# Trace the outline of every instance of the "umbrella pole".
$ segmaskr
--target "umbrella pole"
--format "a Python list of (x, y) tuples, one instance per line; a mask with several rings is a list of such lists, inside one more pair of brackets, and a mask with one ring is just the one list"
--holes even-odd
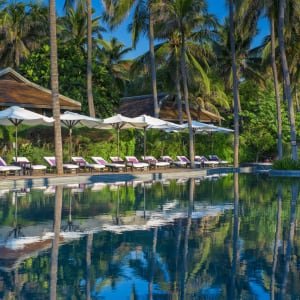
[(119, 140), (119, 133), (120, 131), (118, 127), (117, 130), (117, 149), (118, 157), (120, 157), (120, 153)]
[(72, 159), (72, 129), (73, 128), (69, 127), (69, 141), (70, 147), (69, 151), (70, 157), (70, 163)]
[(17, 143), (18, 135), (18, 125), (16, 125), (15, 128), (15, 158), (17, 162), (18, 152), (18, 147)]
[(146, 129), (144, 126), (144, 160), (146, 156)]

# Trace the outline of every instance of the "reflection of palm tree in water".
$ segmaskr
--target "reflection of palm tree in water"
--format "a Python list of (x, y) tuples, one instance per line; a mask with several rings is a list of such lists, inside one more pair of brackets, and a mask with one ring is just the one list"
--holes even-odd
[(186, 296), (185, 291), (188, 269), (187, 271), (188, 255), (188, 246), (190, 230), (191, 230), (192, 216), (194, 201), (195, 180), (196, 179), (192, 178), (190, 179), (189, 198), (189, 202), (187, 220), (186, 229), (184, 239), (184, 249), (182, 267), (181, 278), (180, 299), (182, 300), (187, 299)]
[(120, 216), (120, 187), (121, 186), (117, 185), (117, 203), (116, 210), (115, 223), (116, 225), (120, 225), (121, 221)]
[(277, 218), (275, 236), (275, 240), (273, 254), (272, 273), (270, 283), (270, 287), (271, 295), (270, 299), (273, 300), (275, 299), (275, 275), (277, 266), (278, 256), (278, 251), (280, 243), (281, 222), (282, 200), (282, 186), (280, 185), (278, 189), (278, 199)]
[(13, 192), (13, 194), (15, 201), (15, 211), (13, 224), (13, 228), (8, 234), (8, 238), (11, 237), (16, 238), (20, 237), (24, 237), (25, 236), (22, 232), (21, 230), (22, 228), (21, 224), (19, 224), (17, 218), (18, 211), (17, 200), (18, 202), (17, 192)]
[(73, 224), (72, 215), (72, 201), (71, 192), (70, 190), (69, 197), (69, 211), (67, 225), (62, 226), (61, 229), (66, 232), (70, 232), (81, 231), (80, 227), (77, 225)]
[(285, 259), (284, 270), (283, 274), (282, 285), (279, 299), (285, 299), (286, 291), (288, 283), (288, 277), (289, 273), (292, 254), (293, 247), (294, 243), (294, 239), (296, 222), (296, 207), (299, 188), (298, 182), (292, 185), (292, 197), (290, 213), (290, 220), (288, 237), (287, 244), (285, 252)]
[(238, 270), (237, 271), (239, 264), (239, 251), (240, 253), (239, 244), (239, 177), (238, 173), (234, 173), (234, 221), (233, 230), (232, 251), (232, 256), (231, 273), (230, 284), (229, 295), (230, 299), (235, 299), (236, 297), (236, 281)]

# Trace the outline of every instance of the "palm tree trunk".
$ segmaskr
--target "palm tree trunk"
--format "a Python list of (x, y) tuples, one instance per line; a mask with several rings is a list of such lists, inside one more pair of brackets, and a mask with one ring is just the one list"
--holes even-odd
[(277, 134), (278, 142), (277, 140), (278, 151), (278, 155), (279, 159), (282, 159), (283, 155), (282, 142), (282, 125), (281, 108), (281, 104), (279, 92), (278, 76), (276, 63), (275, 54), (275, 29), (274, 18), (272, 15), (270, 18), (271, 44), (271, 61), (273, 76), (275, 95), (276, 99), (277, 119)]
[(278, 31), (279, 45), (281, 57), (282, 67), (283, 72), (284, 84), (285, 89), (284, 89), (288, 104), (288, 110), (290, 125), (291, 152), (293, 160), (298, 160), (297, 147), (297, 141), (296, 132), (295, 119), (294, 110), (291, 92), (290, 78), (289, 71), (286, 54), (285, 50), (284, 37), (284, 20), (285, 8), (286, 4), (285, 0), (279, 0), (279, 24)]
[(233, 3), (233, 0), (230, 0), (229, 5), (229, 12), (230, 16), (229, 20), (230, 24), (230, 40), (231, 54), (232, 66), (233, 82), (233, 86), (234, 108), (234, 166), (236, 169), (239, 165), (239, 109), (240, 111), (239, 104), (239, 98), (238, 81), (237, 77), (236, 58), (235, 48), (234, 27)]
[(158, 118), (159, 116), (159, 110), (158, 99), (157, 90), (156, 71), (155, 60), (154, 41), (154, 34), (153, 21), (152, 8), (151, 10), (152, 1), (149, 1), (149, 39), (150, 61), (151, 67), (150, 65), (151, 70), (152, 84), (153, 95), (154, 109), (154, 117)]
[(185, 50), (185, 35), (183, 30), (181, 34), (182, 38), (181, 59), (181, 68), (183, 84), (185, 107), (188, 122), (189, 134), (189, 155), (191, 163), (191, 168), (194, 168), (195, 164), (194, 163), (195, 152), (194, 154), (194, 134), (192, 126), (192, 120), (190, 112), (189, 97), (188, 90), (187, 75), (186, 71)]
[(179, 67), (177, 63), (176, 64), (176, 78), (175, 82), (176, 88), (177, 101), (178, 111), (178, 120), (179, 124), (181, 124), (183, 123), (182, 108), (181, 91), (180, 86), (180, 80)]
[(86, 4), (87, 6), (87, 38), (88, 42), (87, 49), (87, 95), (88, 101), (89, 113), (91, 117), (95, 117), (95, 112), (93, 96), (92, 89), (92, 15), (91, 4), (91, 0), (87, 0)]
[(55, 146), (56, 166), (56, 170), (58, 175), (63, 175), (63, 165), (62, 142), (61, 127), (60, 118), (60, 114), (59, 91), (58, 71), (57, 54), (57, 47), (56, 24), (56, 0), (50, 0), (50, 45), (51, 51), (50, 55), (51, 65), (51, 85), (52, 95), (51, 93), (53, 110), (54, 124), (54, 138)]

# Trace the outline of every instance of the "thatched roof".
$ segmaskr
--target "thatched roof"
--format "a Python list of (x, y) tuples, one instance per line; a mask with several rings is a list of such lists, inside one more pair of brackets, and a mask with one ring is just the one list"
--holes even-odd
[[(122, 99), (122, 102), (117, 112), (125, 116), (132, 117), (136, 117), (143, 114), (154, 116), (154, 107), (152, 95), (146, 95), (142, 96), (128, 97)], [(167, 94), (159, 94), (158, 97), (160, 109), (159, 118), (172, 122), (178, 122), (178, 110), (176, 101), (170, 100)], [(205, 122), (209, 123), (218, 122), (223, 119), (222, 117), (212, 113), (204, 109), (198, 109), (190, 108), (191, 115), (193, 120), (196, 120), (201, 122)], [(183, 121), (187, 121), (184, 104), (182, 108), (183, 114)]]
[[(0, 72), (0, 107), (7, 107), (15, 105), (27, 108), (42, 109), (40, 110), (52, 109), (51, 91), (36, 84), (31, 82), (11, 68), (6, 68)], [(81, 103), (69, 98), (62, 95), (59, 95), (60, 106), (62, 110), (81, 110)]]

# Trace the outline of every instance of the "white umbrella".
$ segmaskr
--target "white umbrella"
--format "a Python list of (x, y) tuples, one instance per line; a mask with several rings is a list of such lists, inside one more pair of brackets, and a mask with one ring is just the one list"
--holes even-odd
[(162, 129), (167, 130), (171, 128), (173, 129), (180, 128), (180, 126), (174, 123), (173, 123), (157, 118), (143, 114), (137, 117), (133, 118), (135, 121), (140, 122), (144, 122), (145, 124), (146, 125), (142, 127), (144, 130), (144, 158), (146, 155), (146, 130), (149, 129)]
[(214, 143), (213, 138), (213, 134), (216, 133), (222, 133), (227, 134), (232, 133), (235, 131), (229, 128), (222, 127), (213, 125), (211, 125), (211, 128), (206, 128), (200, 129), (202, 128), (197, 129), (195, 133), (207, 133), (211, 134), (212, 138), (212, 153), (213, 151)]
[[(199, 130), (209, 130), (213, 128), (214, 126), (214, 125), (197, 121), (193, 120), (192, 119), (192, 124), (191, 124), (194, 136), (198, 129)], [(188, 123), (184, 123), (184, 124), (177, 126), (179, 127), (175, 130), (187, 130), (189, 128), (189, 124)], [(195, 148), (195, 144), (194, 142), (194, 146)]]
[(18, 155), (18, 147), (17, 143), (18, 131), (18, 126), (19, 124), (32, 125), (32, 126), (37, 125), (49, 125), (54, 122), (54, 119), (45, 116), (31, 111), (18, 106), (12, 106), (4, 110), (0, 111), (0, 125), (14, 125), (15, 127), (15, 157), (19, 156)]
[(96, 128), (103, 129), (115, 129), (117, 132), (117, 150), (118, 156), (120, 155), (119, 146), (119, 133), (121, 129), (136, 128), (142, 128), (147, 125), (146, 124), (145, 122), (139, 122), (135, 120), (132, 118), (127, 117), (120, 114), (118, 114), (111, 117), (104, 119), (103, 122), (96, 126)]
[(88, 116), (68, 111), (67, 111), (60, 115), (60, 117), (61, 123), (69, 129), (70, 152), (70, 159), (71, 161), (72, 153), (72, 131), (73, 127), (78, 126), (85, 126), (91, 128), (92, 128), (101, 123), (102, 121), (101, 119), (95, 118)]
[[(215, 127), (214, 125), (200, 122), (193, 120), (191, 126), (192, 124), (192, 128), (194, 132), (194, 133), (198, 130), (207, 130), (211, 129)], [(188, 123), (185, 123), (181, 125), (180, 124), (180, 128), (184, 130), (189, 128), (189, 127)]]

